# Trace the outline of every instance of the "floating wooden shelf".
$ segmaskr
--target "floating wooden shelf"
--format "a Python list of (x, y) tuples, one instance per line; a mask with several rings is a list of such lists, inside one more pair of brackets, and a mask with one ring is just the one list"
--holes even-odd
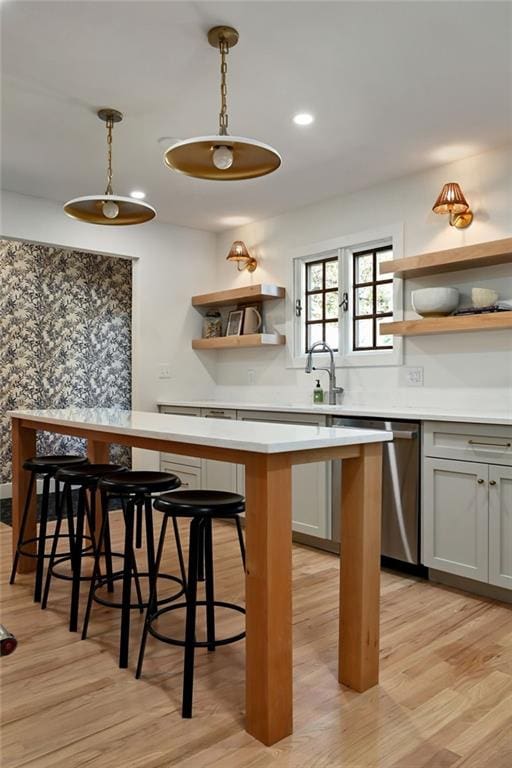
[(200, 295), (192, 297), (192, 305), (195, 307), (216, 307), (234, 305), (238, 303), (254, 303), (271, 300), (280, 299), (285, 297), (285, 288), (271, 284), (259, 284), (249, 286)]
[(285, 344), (285, 336), (278, 334), (248, 334), (246, 335), (232, 336), (208, 338), (204, 339), (194, 339), (192, 342), (193, 349), (230, 349), (269, 346), (279, 346)]
[(412, 320), (382, 323), (380, 327), (380, 333), (388, 333), (398, 336), (413, 336), (446, 333), (493, 330), (512, 328), (512, 311), (484, 314), (425, 318), (416, 320)]
[(505, 263), (512, 263), (512, 237), (499, 240), (492, 241), (399, 259), (383, 262), (380, 266), (380, 273), (392, 273), (403, 278), (415, 277), (486, 266), (493, 266)]

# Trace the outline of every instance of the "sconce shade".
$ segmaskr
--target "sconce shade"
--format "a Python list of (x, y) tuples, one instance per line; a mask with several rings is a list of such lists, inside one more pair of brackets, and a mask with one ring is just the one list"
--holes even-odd
[(226, 260), (237, 261), (247, 261), (251, 258), (248, 251), (247, 247), (243, 241), (235, 241), (232, 245)]
[[(250, 255), (244, 241), (234, 241), (228, 254), (225, 260), (237, 262), (238, 270), (241, 271), (246, 268), (250, 272), (254, 271), (257, 264), (256, 260)], [(244, 262), (244, 266), (240, 269), (240, 263)]]
[(443, 187), (432, 209), (435, 213), (442, 214), (457, 214), (464, 213), (469, 210), (469, 206), (458, 183), (446, 183)]

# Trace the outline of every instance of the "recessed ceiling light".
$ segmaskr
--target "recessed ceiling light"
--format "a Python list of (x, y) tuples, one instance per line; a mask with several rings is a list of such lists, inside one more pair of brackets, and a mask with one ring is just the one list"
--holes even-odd
[(308, 113), (297, 113), (293, 118), (293, 122), (298, 125), (303, 126), (309, 125), (314, 122), (314, 118), (312, 114)]
[(130, 192), (130, 197), (140, 200), (144, 199), (146, 197), (146, 193), (142, 191), (138, 190), (133, 190), (135, 191)]

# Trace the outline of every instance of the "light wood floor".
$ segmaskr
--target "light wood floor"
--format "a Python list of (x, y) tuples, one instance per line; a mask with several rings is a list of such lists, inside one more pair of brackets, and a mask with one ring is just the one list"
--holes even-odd
[[(31, 600), (32, 576), (21, 576), (14, 587), (6, 586), (10, 567), (10, 528), (1, 524), (3, 609), (0, 620), (18, 637), (19, 645), (14, 655), (2, 659), (2, 767), (73, 768), (92, 766), (99, 768), (267, 768), (510, 768), (512, 764), (512, 612), (510, 607), (390, 573), (382, 573), (382, 673), (380, 686), (360, 695), (339, 686), (336, 680), (336, 647), (338, 564), (336, 556), (294, 547), (294, 632), (295, 734), (269, 749), (243, 732), (244, 643), (198, 653), (194, 719), (185, 722), (180, 716), (182, 651), (150, 638), (142, 681), (133, 678), (141, 618), (134, 612), (131, 670), (117, 669), (118, 613), (95, 605), (87, 642), (66, 630), (68, 583), (55, 581), (48, 610), (42, 612)], [(215, 533), (218, 598), (242, 601), (243, 581), (234, 528), (219, 524)], [(219, 620), (219, 630), (231, 631), (239, 620)], [(170, 547), (165, 564), (175, 571), (175, 557)], [(115, 520), (114, 538), (120, 546), (120, 519)]]

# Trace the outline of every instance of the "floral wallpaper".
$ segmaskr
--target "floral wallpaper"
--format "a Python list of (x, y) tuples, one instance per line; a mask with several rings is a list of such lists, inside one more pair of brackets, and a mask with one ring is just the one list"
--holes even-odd
[[(123, 259), (9, 240), (0, 240), (0, 482), (9, 482), (11, 478), (11, 447), (9, 410), (17, 408), (112, 407), (131, 408), (131, 332), (132, 262)], [(38, 437), (37, 453), (84, 453), (84, 440), (42, 432)], [(111, 460), (129, 465), (130, 453), (127, 447), (112, 446)]]

